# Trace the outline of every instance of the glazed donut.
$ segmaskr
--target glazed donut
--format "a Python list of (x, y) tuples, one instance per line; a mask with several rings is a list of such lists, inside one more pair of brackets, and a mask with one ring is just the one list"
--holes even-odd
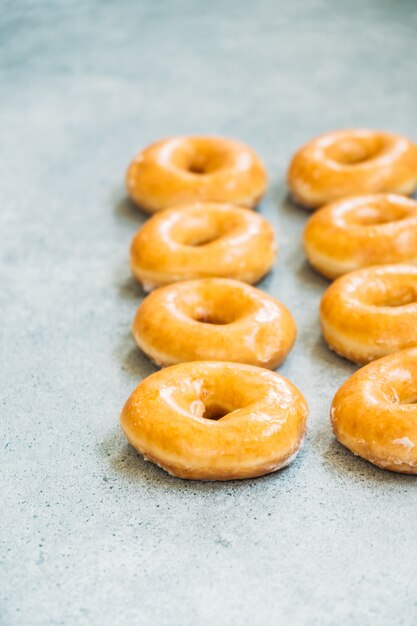
[(295, 457), (301, 447), (305, 430), (308, 407), (301, 393), (288, 381), (275, 373), (249, 365), (220, 362), (192, 362), (172, 366), (148, 377), (137, 387), (124, 406), (121, 416), (121, 426), (131, 445), (147, 459), (158, 465), (171, 474), (180, 478), (204, 480), (225, 480), (249, 478), (273, 472), (289, 464)]
[(395, 472), (417, 474), (417, 349), (413, 348), (384, 357), (360, 369), (343, 384), (334, 397), (331, 410), (331, 420), (334, 434), (341, 443), (355, 454), (384, 469)]
[(308, 221), (304, 233), (304, 249), (309, 262), (318, 272), (331, 279), (335, 279), (345, 273), (364, 267), (374, 265), (394, 263), (417, 263), (417, 201), (405, 197), (391, 194), (374, 195), (354, 197), (336, 202), (326, 206), (314, 213)]
[(417, 146), (412, 142), (401, 135), (379, 131), (362, 129), (336, 131), (319, 136), (308, 143), (297, 152), (291, 161), (287, 175), (288, 185), (295, 200), (308, 208), (316, 208), (347, 196), (385, 192), (390, 192), (407, 195), (411, 195), (417, 187)]
[(182, 282), (158, 289), (146, 298), (139, 308), (133, 322), (133, 334), (137, 344), (156, 364), (165, 366), (187, 361), (209, 360), (218, 361), (233, 361), (275, 369), (285, 359), (295, 340), (296, 332), (295, 322), (287, 309), (277, 300), (255, 288), (233, 280), (215, 278)]
[(199, 202), (223, 202), (251, 208), (257, 205), (265, 191), (267, 183), (266, 171), (255, 152), (247, 146), (236, 140), (198, 136), (196, 137), (176, 137), (154, 143), (142, 151), (130, 165), (127, 171), (126, 182), (128, 192), (133, 201), (146, 212), (153, 213), (175, 205)]
[(372, 267), (355, 271), (338, 278), (326, 291), (320, 304), (320, 319), (324, 337), (331, 349), (348, 359), (359, 364), (365, 363), (402, 349), (417, 346), (417, 266), (397, 264)]
[(276, 254), (276, 246), (273, 230), (267, 221), (258, 214), (244, 209), (225, 204), (197, 204), (189, 206), (172, 208), (152, 217), (136, 234), (131, 245), (131, 267), (134, 275), (142, 284), (145, 291), (150, 291), (156, 287), (188, 279), (210, 277), (230, 277), (249, 283), (255, 283), (272, 268)]

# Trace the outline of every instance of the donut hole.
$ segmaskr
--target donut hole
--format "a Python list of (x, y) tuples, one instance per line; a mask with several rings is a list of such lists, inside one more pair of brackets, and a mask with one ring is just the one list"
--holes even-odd
[(212, 232), (210, 233), (196, 233), (192, 236), (190, 235), (185, 244), (194, 247), (198, 247), (207, 245), (216, 241), (223, 235), (217, 232)]
[(212, 173), (223, 168), (230, 163), (231, 156), (228, 150), (220, 148), (218, 142), (209, 138), (193, 138), (181, 144), (174, 147), (176, 148), (171, 152), (171, 161), (174, 166), (194, 176), (201, 177)]
[(408, 405), (412, 405), (417, 404), (417, 390), (412, 380), (408, 380), (398, 381), (398, 380), (388, 384), (388, 388), (386, 390), (386, 394), (389, 401), (395, 404)]
[(337, 140), (327, 148), (327, 156), (334, 161), (343, 166), (355, 166), (360, 165), (379, 156), (385, 147), (385, 143), (382, 137), (375, 134), (358, 137), (346, 138)]
[(219, 168), (217, 164), (216, 164), (214, 159), (210, 159), (210, 155), (204, 154), (200, 154), (196, 153), (191, 157), (190, 161), (186, 164), (186, 168), (188, 172), (196, 175), (204, 175), (214, 171)]
[(203, 209), (199, 210), (196, 209), (184, 212), (184, 218), (171, 225), (170, 230), (170, 237), (178, 244), (195, 248), (200, 248), (213, 243), (225, 236), (230, 234), (241, 226), (241, 220), (235, 215), (227, 215), (225, 211), (219, 210), (219, 213), (212, 212), (208, 212)]
[(206, 324), (219, 325), (225, 325), (230, 324), (234, 322), (238, 319), (238, 315), (235, 311), (225, 310), (214, 310), (208, 307), (206, 308), (201, 307), (196, 309), (193, 313), (191, 317), (197, 322)]
[[(212, 422), (220, 421), (224, 418), (235, 417), (240, 418), (242, 413), (249, 410), (260, 401), (264, 394), (269, 395), (269, 383), (263, 379), (263, 374), (253, 380), (254, 375), (252, 371), (244, 372), (241, 368), (247, 367), (240, 364), (224, 364), (207, 362), (203, 364), (193, 363), (188, 364), (193, 370), (193, 374), (176, 380), (175, 389), (170, 385), (168, 400), (172, 406), (178, 407), (192, 417), (205, 419)], [(197, 373), (200, 367), (204, 367), (205, 371), (201, 377)]]
[(206, 174), (208, 170), (207, 168), (207, 164), (202, 160), (196, 158), (195, 160), (188, 164), (188, 165), (187, 169), (190, 173), (199, 175), (204, 174)]
[(187, 160), (185, 164), (188, 172), (195, 175), (200, 176), (208, 175), (221, 169), (231, 163), (231, 156), (229, 150), (219, 147), (218, 141), (207, 139), (195, 139), (191, 142)]
[(201, 417), (210, 420), (218, 421), (230, 412), (228, 408), (221, 404), (215, 402), (211, 402), (204, 405), (204, 412)]
[(386, 206), (364, 206), (352, 211), (351, 221), (360, 226), (375, 226), (400, 221), (408, 217), (408, 212), (402, 208), (387, 204)]
[(186, 246), (198, 248), (211, 244), (217, 241), (226, 234), (225, 228), (220, 225), (207, 223), (195, 223), (191, 222), (188, 224), (184, 224), (184, 227), (180, 233), (179, 231), (177, 236), (174, 235), (176, 242)]
[(199, 323), (215, 325), (226, 325), (231, 324), (253, 313), (256, 309), (256, 305), (251, 297), (245, 289), (239, 283), (236, 285), (226, 280), (224, 283), (216, 283), (214, 289), (211, 283), (202, 285), (200, 289), (196, 289), (192, 297), (189, 296), (185, 305), (187, 307), (186, 312), (193, 320)]
[(222, 401), (222, 399), (216, 398), (212, 390), (210, 394), (204, 387), (202, 393), (202, 397), (192, 401), (189, 408), (193, 416), (213, 421), (218, 421), (235, 410), (240, 407), (233, 406)]
[(235, 320), (229, 320), (223, 319), (219, 316), (214, 314), (203, 312), (196, 314), (193, 318), (194, 320), (201, 323), (217, 325), (225, 325), (230, 323)]

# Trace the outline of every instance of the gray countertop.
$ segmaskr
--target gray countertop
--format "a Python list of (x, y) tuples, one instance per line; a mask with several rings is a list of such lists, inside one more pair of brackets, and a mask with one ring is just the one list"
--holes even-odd
[[(155, 626), (300, 624), (305, 625), (417, 624), (416, 479), (379, 470), (345, 451), (332, 437), (328, 416), (333, 393), (356, 368), (328, 350), (320, 337), (317, 302), (328, 283), (310, 270), (303, 257), (299, 238), (308, 215), (287, 200), (283, 174), (293, 151), (312, 136), (334, 128), (367, 126), (399, 131), (417, 141), (417, 4), (406, 0), (219, 1), (164, 1), (2, 2), (0, 33), (1, 241), (2, 456), (1, 625), (7, 626), (151, 624)], [(270, 188), (260, 210), (275, 227), (281, 250), (274, 271), (259, 285), (289, 306), (300, 330), (296, 347), (279, 371), (301, 388), (310, 406), (308, 435), (302, 453), (287, 470), (260, 479), (228, 483), (199, 483), (176, 480), (142, 459), (128, 446), (117, 425), (121, 406), (138, 382), (155, 369), (136, 349), (130, 334), (130, 321), (143, 295), (131, 278), (127, 262), (129, 241), (144, 219), (125, 198), (123, 175), (130, 158), (142, 147), (159, 137), (191, 133), (210, 133), (240, 138), (258, 150), (270, 174)]]

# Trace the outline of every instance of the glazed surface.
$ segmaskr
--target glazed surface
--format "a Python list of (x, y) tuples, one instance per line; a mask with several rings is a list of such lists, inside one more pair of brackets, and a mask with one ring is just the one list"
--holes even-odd
[(333, 430), (338, 440), (355, 454), (385, 469), (397, 472), (417, 474), (417, 347), (384, 357), (360, 369), (344, 383), (335, 396), (331, 407), (331, 419)]
[(137, 344), (156, 364), (165, 366), (186, 361), (206, 360), (233, 361), (275, 369), (285, 359), (295, 340), (296, 332), (295, 322), (286, 307), (274, 298), (255, 288), (237, 281), (216, 278), (182, 282), (158, 289), (148, 296), (140, 306), (134, 319), (132, 329)]
[(399, 264), (372, 267), (349, 273), (337, 279), (325, 292), (320, 305), (320, 319), (324, 337), (329, 346), (337, 353), (357, 363), (362, 364), (399, 350), (417, 346), (417, 266)]
[(177, 477), (204, 480), (227, 480), (253, 477), (276, 471), (291, 462), (298, 452), (304, 437), (308, 408), (302, 395), (290, 382), (273, 372), (243, 364), (210, 362), (196, 362), (177, 365), (161, 370), (142, 381), (125, 404), (121, 416), (121, 426), (130, 443), (145, 457)]
[(150, 214), (176, 205), (197, 202), (225, 202), (251, 208), (257, 205), (265, 191), (267, 182), (266, 172), (259, 158), (251, 148), (236, 140), (217, 137), (197, 136), (193, 137), (176, 137), (156, 142), (142, 151), (129, 166), (126, 176), (126, 184), (129, 195), (138, 206)]
[(287, 175), (287, 181), (291, 192), (296, 201), (309, 208), (316, 208), (348, 196), (389, 192), (406, 195), (411, 195), (417, 187), (417, 146), (405, 137), (397, 134), (368, 129), (337, 130), (321, 135), (304, 145), (292, 158)]
[(304, 247), (308, 260), (317, 271), (332, 280), (348, 272), (373, 265), (397, 263), (417, 263), (417, 202), (412, 199), (392, 194), (380, 194), (348, 198), (323, 207), (313, 214), (308, 221), (303, 234)]
[(229, 204), (199, 203), (172, 208), (152, 217), (137, 233), (133, 239), (130, 252), (131, 267), (134, 275), (148, 292), (156, 287), (180, 281), (198, 278), (215, 277), (233, 278), (248, 283), (255, 283), (272, 268), (276, 256), (277, 246), (273, 230), (269, 223), (258, 214)]

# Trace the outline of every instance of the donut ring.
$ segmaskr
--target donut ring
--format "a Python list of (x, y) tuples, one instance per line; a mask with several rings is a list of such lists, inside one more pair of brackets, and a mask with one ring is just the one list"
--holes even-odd
[(397, 134), (365, 129), (355, 129), (331, 132), (315, 138), (300, 149), (291, 160), (287, 176), (288, 185), (295, 200), (308, 208), (316, 208), (347, 196), (362, 194), (372, 194), (382, 192), (391, 192), (410, 196), (417, 187), (417, 146), (406, 138)]
[(239, 141), (212, 137), (198, 136), (194, 137), (175, 137), (157, 142), (144, 149), (129, 166), (126, 176), (127, 191), (134, 202), (146, 212), (153, 213), (175, 205), (199, 202), (225, 202), (251, 208), (257, 205), (266, 190), (267, 180), (266, 172), (259, 158), (253, 150)]
[(233, 278), (249, 283), (255, 283), (272, 268), (277, 251), (273, 229), (267, 221), (258, 214), (245, 209), (223, 204), (194, 204), (196, 205), (172, 208), (152, 217), (136, 234), (131, 245), (131, 267), (134, 275), (142, 284), (145, 291), (150, 291), (156, 287), (184, 280), (208, 277), (224, 277)]
[(275, 369), (284, 360), (294, 343), (296, 334), (296, 325), (289, 311), (277, 300), (255, 288), (233, 280), (215, 278), (182, 282), (158, 289), (146, 298), (139, 308), (133, 322), (133, 334), (137, 344), (156, 364), (165, 366), (187, 361), (211, 360), (216, 361), (233, 361)]
[(321, 274), (332, 280), (348, 272), (373, 265), (396, 263), (417, 263), (417, 201), (405, 197), (391, 194), (354, 197), (336, 202), (326, 206), (314, 213), (308, 221), (304, 233), (304, 248), (310, 264)]
[(121, 425), (125, 435), (133, 447), (145, 457), (171, 474), (180, 478), (204, 480), (228, 480), (254, 477), (273, 472), (289, 464), (298, 453), (304, 437), (308, 407), (301, 393), (288, 381), (277, 374), (260, 368), (242, 364), (219, 362), (194, 362), (176, 365), (160, 371), (145, 379), (132, 394), (122, 410)]
[(417, 346), (417, 266), (398, 264), (372, 267), (349, 273), (337, 279), (326, 291), (320, 304), (320, 319), (324, 337), (331, 349), (348, 359), (359, 364), (365, 363), (402, 349)]
[(331, 410), (331, 421), (334, 433), (340, 442), (355, 454), (384, 469), (400, 473), (417, 474), (417, 349), (413, 348), (384, 357), (360, 369), (343, 384), (334, 397)]

